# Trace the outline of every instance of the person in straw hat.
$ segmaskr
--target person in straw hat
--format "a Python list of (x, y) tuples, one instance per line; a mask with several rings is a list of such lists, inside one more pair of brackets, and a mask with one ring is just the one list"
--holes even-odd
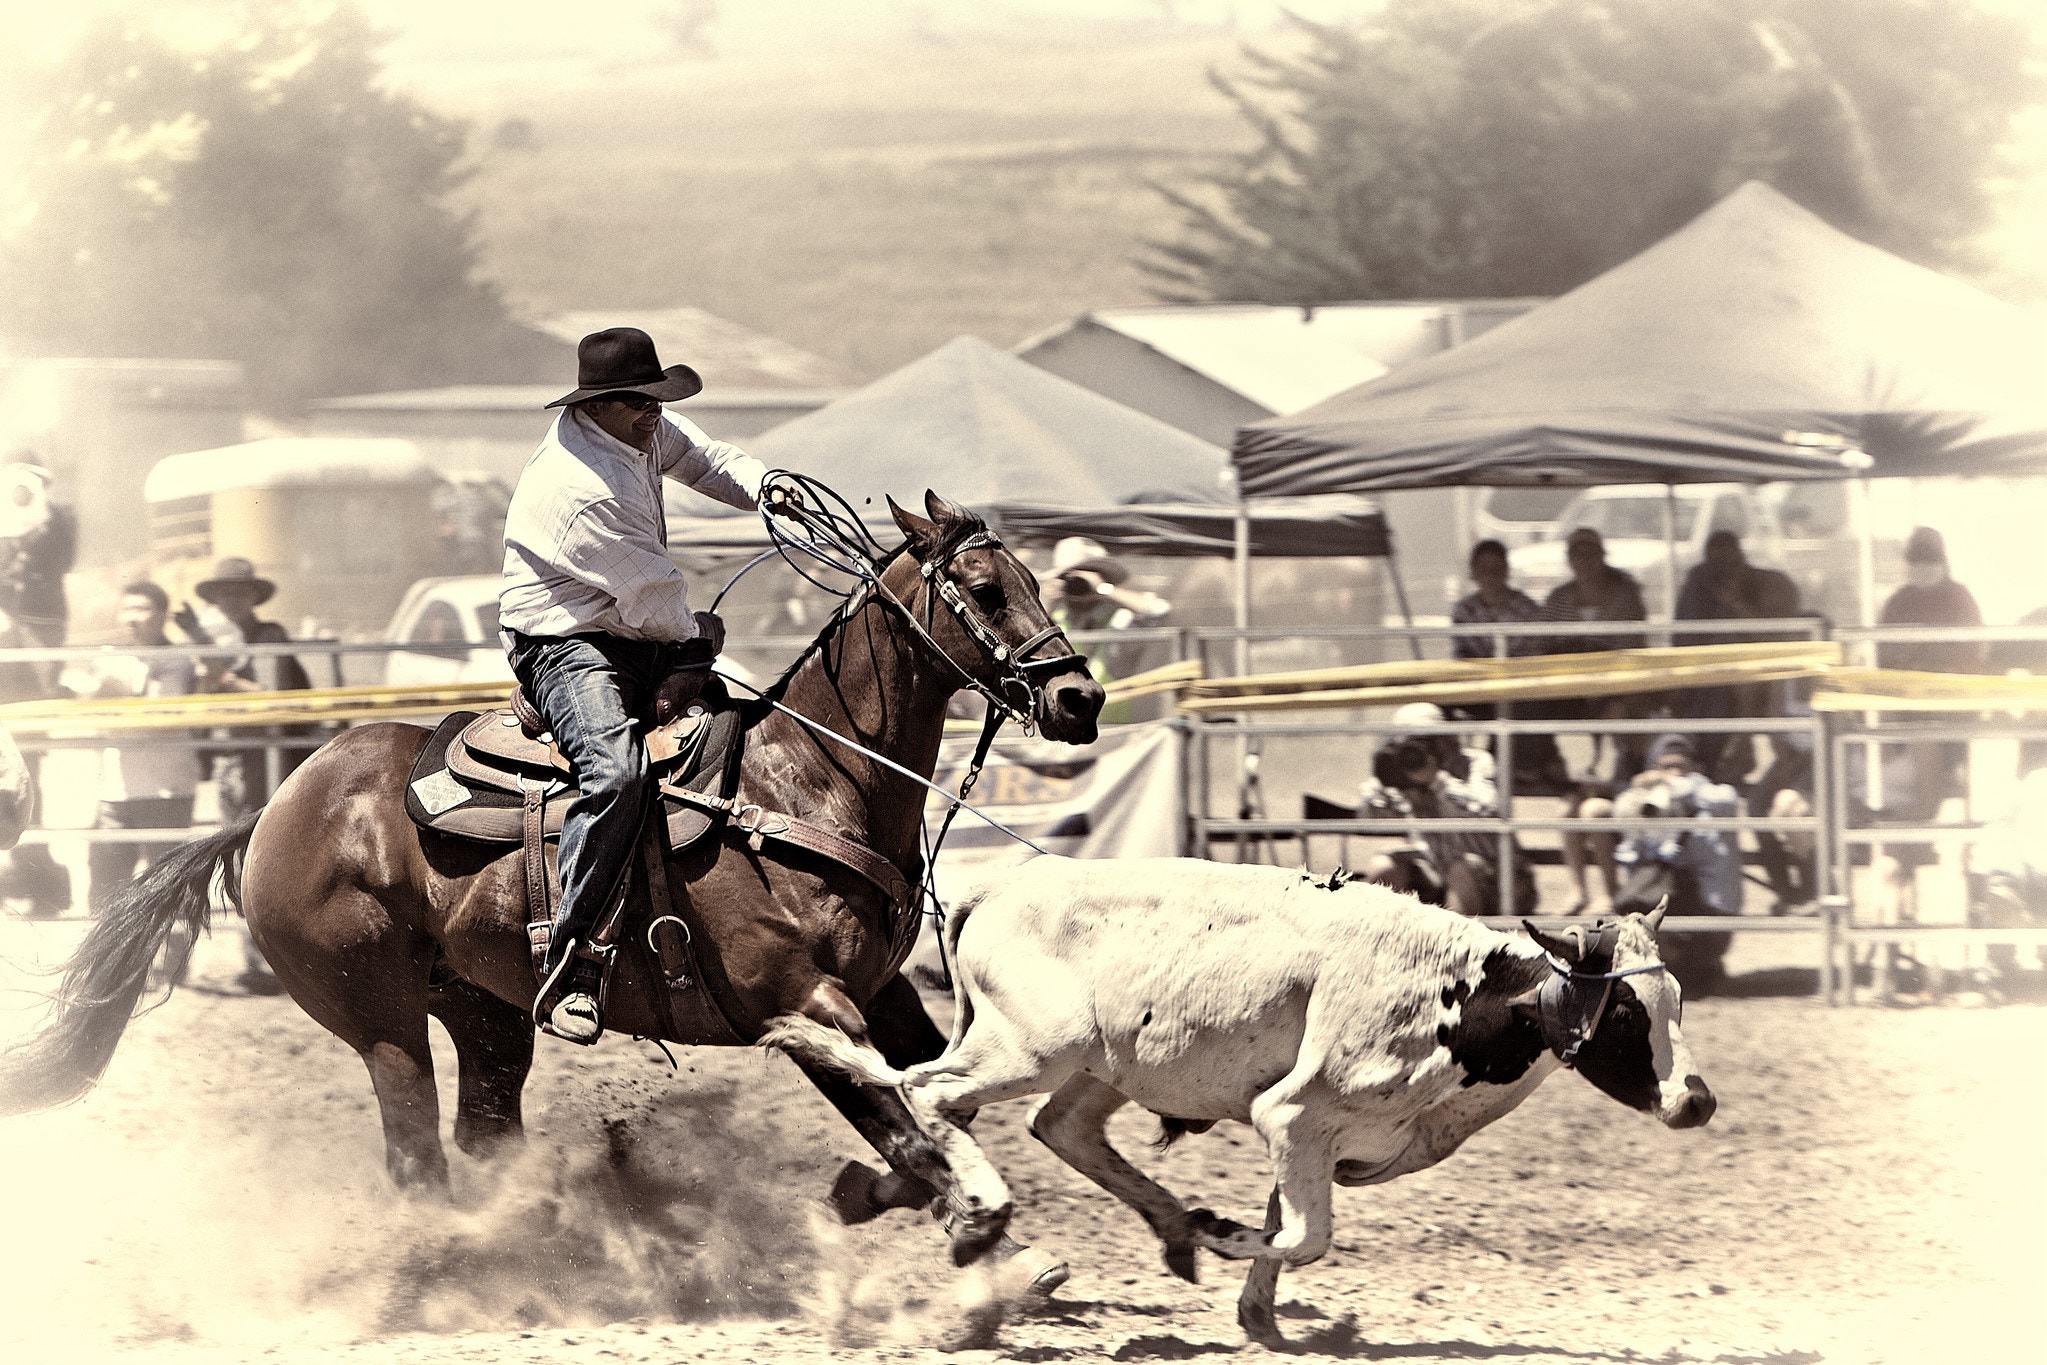
[[(1043, 601), (1055, 624), (1067, 632), (1118, 630), (1154, 623), (1170, 612), (1171, 602), (1155, 594), (1127, 587), (1128, 568), (1108, 555), (1099, 542), (1073, 535), (1057, 541), (1042, 590)], [(1110, 647), (1089, 649), (1090, 671), (1097, 681), (1106, 684), (1119, 672), (1127, 671)], [(1117, 702), (1104, 709), (1102, 723), (1119, 723), (1130, 719), (1128, 703)]]
[(767, 472), (759, 461), (663, 409), (702, 390), (702, 379), (688, 364), (663, 366), (647, 332), (619, 326), (590, 334), (578, 344), (578, 387), (546, 406), (562, 410), (520, 477), (507, 513), (500, 621), (513, 672), (575, 771), (579, 791), (567, 808), (560, 843), (561, 894), (534, 1009), (535, 1024), (572, 1042), (591, 1044), (601, 1033), (601, 963), (574, 950), (590, 933), (626, 871), (652, 794), (644, 742), (633, 727), (667, 674), (681, 667), (707, 679), (725, 633), (717, 616), (691, 609), (687, 579), (667, 555), (661, 479), (669, 477), (734, 508), (756, 509)]

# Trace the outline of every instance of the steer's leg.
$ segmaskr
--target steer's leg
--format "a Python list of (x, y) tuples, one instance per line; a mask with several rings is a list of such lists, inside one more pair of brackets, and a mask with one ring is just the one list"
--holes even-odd
[(1334, 1155), (1317, 1107), (1304, 1097), (1318, 1082), (1319, 1062), (1304, 1056), (1302, 1066), (1253, 1101), (1251, 1117), (1274, 1162), (1282, 1216), (1279, 1232), (1265, 1236), (1234, 1223), (1195, 1212), (1200, 1243), (1228, 1259), (1276, 1257), (1294, 1265), (1311, 1263), (1326, 1252), (1332, 1233), (1331, 1188), (1335, 1170)]
[(1115, 1111), (1129, 1102), (1125, 1096), (1088, 1073), (1076, 1073), (1031, 1113), (1029, 1131), (1070, 1166), (1138, 1212), (1162, 1243), (1166, 1265), (1174, 1274), (1190, 1282), (1197, 1282), (1195, 1223), (1180, 1200), (1125, 1159), (1106, 1139), (1106, 1125)]
[[(1284, 1339), (1276, 1324), (1276, 1295), (1283, 1262), (1270, 1258), (1254, 1260), (1239, 1298), (1238, 1317), (1240, 1325), (1251, 1340), (1274, 1348), (1284, 1343)], [(1281, 1195), (1277, 1186), (1269, 1196), (1263, 1232), (1269, 1237), (1280, 1229), (1282, 1220)]]

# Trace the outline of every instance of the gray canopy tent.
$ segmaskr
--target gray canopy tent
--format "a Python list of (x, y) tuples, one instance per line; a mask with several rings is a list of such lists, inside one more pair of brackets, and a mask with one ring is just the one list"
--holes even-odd
[[(919, 511), (925, 487), (990, 516), (1006, 535), (1022, 543), (1048, 544), (1066, 536), (1087, 536), (1114, 553), (1178, 557), (1228, 555), (1238, 548), (1236, 511), (1224, 496), (1230, 475), (1225, 453), (1216, 446), (1036, 367), (977, 338), (961, 337), (867, 386), (748, 442), (750, 452), (767, 464), (819, 476), (849, 498), (885, 543), (895, 538), (884, 493)], [(1389, 556), (1392, 550), (1383, 516), (1370, 500), (1351, 495), (1270, 500), (1251, 518), (1250, 552), (1261, 557)], [(768, 545), (759, 520), (677, 489), (670, 496), (670, 548), (702, 555), (758, 552)]]
[(1295, 413), (1241, 428), (1232, 454), (1245, 498), (1451, 485), (1598, 485), (2042, 472), (2047, 469), (2047, 332), (2021, 309), (1844, 235), (1768, 187), (1751, 181), (1661, 243), (1572, 291), (1461, 346), (1404, 367)]

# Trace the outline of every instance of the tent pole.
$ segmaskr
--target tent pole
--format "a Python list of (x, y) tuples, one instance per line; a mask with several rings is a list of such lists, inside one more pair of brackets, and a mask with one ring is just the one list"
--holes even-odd
[(1423, 648), (1417, 636), (1412, 633), (1415, 625), (1396, 554), (1396, 541), (1394, 532), (1389, 522), (1385, 530), (1387, 550), (1386, 559), (1386, 571), (1391, 581), (1403, 622), (1410, 632), (1408, 636), (1412, 657), (1418, 661), (1424, 658)]
[(1666, 621), (1675, 621), (1677, 612), (1678, 578), (1676, 543), (1677, 533), (1677, 503), (1674, 483), (1666, 483), (1666, 495), (1663, 515), (1666, 544), (1666, 580), (1663, 607)]
[(1249, 674), (1249, 640), (1244, 633), (1250, 626), (1251, 566), (1250, 561), (1250, 517), (1247, 498), (1237, 484), (1234, 545), (1235, 567), (1235, 625), (1238, 632), (1235, 657), (1235, 671), (1239, 677)]
[(1858, 562), (1858, 600), (1860, 624), (1866, 627), (1875, 625), (1877, 612), (1874, 572), (1872, 490), (1869, 478), (1863, 477), (1852, 481), (1853, 499), (1852, 517), (1856, 527)]

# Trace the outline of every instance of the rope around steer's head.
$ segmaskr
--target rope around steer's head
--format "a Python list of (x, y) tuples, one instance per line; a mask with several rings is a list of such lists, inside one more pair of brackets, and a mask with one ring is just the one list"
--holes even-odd
[[(1585, 972), (1542, 944), (1552, 974), (1537, 988), (1536, 999), (1540, 1031), (1544, 1045), (1568, 1067), (1574, 1065), (1582, 1048), (1593, 1040), (1606, 1017), (1615, 981), (1642, 973), (1667, 971), (1667, 965), (1660, 960), (1602, 972)], [(1617, 921), (1601, 919), (1590, 926), (1590, 933), (1581, 937), (1580, 962), (1604, 955), (1610, 961), (1619, 944), (1621, 924)], [(1652, 931), (1667, 908), (1667, 897), (1647, 919)], [(1534, 925), (1528, 925), (1532, 938), (1535, 934)]]

